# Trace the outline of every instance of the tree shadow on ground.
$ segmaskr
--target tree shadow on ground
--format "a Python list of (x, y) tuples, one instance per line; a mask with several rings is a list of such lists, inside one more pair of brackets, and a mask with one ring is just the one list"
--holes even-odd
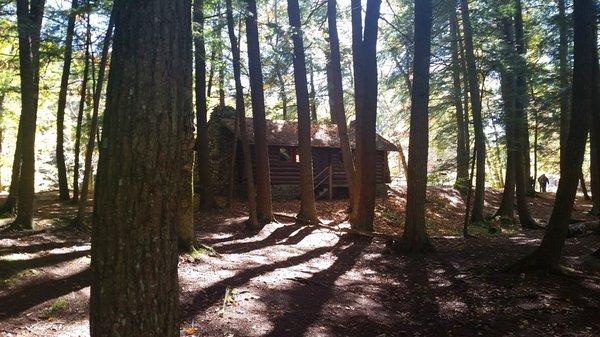
[[(212, 238), (208, 237), (201, 240), (203, 243), (211, 245), (230, 242), (233, 241), (241, 240), (252, 237), (255, 233), (245, 230), (236, 229), (236, 232), (232, 235), (227, 237), (221, 238)], [(237, 223), (238, 228), (243, 228), (244, 221)], [(219, 233), (222, 234), (222, 232)]]
[[(392, 330), (400, 336), (411, 335), (416, 331), (424, 335), (445, 336), (449, 335), (478, 336), (475, 324), (470, 324), (467, 318), (472, 317), (479, 304), (473, 294), (474, 288), (464, 281), (465, 273), (459, 270), (437, 253), (426, 255), (397, 256), (381, 255), (369, 263), (379, 275), (392, 275), (396, 282), (388, 282), (377, 292), (378, 303), (398, 303), (378, 317), (377, 325), (370, 330), (376, 333), (388, 333)], [(350, 325), (359, 331), (362, 327), (356, 327), (356, 320), (352, 320), (342, 317), (344, 323), (338, 326)], [(343, 335), (342, 327), (335, 329)]]
[(281, 261), (246, 269), (240, 272), (235, 275), (220, 281), (204, 289), (199, 293), (194, 296), (190, 304), (184, 310), (184, 319), (189, 320), (198, 314), (203, 312), (223, 298), (227, 288), (234, 288), (242, 286), (254, 278), (279, 269), (287, 268), (304, 263), (345, 245), (351, 241), (347, 236), (343, 236), (333, 247), (320, 247), (307, 252), (301, 255), (294, 256)]
[(309, 226), (304, 226), (299, 230), (291, 236), (288, 237), (283, 243), (283, 244), (288, 245), (295, 245), (299, 243), (306, 237), (312, 233), (316, 228), (317, 227)]
[(91, 273), (89, 268), (61, 279), (56, 279), (44, 280), (30, 284), (17, 291), (5, 296), (0, 297), (0, 319), (8, 317), (14, 317), (35, 306), (48, 300), (62, 296), (89, 286), (91, 278)]
[(42, 251), (55, 249), (60, 248), (65, 248), (80, 245), (86, 244), (85, 242), (79, 241), (66, 241), (64, 242), (48, 242), (36, 244), (31, 244), (24, 246), (15, 246), (3, 248), (0, 248), (0, 256), (22, 253), (36, 253)]
[(290, 245), (301, 241), (305, 237), (311, 233), (313, 229), (302, 228), (299, 232), (292, 236), (290, 236), (293, 232), (299, 229), (301, 227), (294, 225), (285, 225), (275, 229), (269, 236), (259, 241), (243, 242), (214, 247), (217, 252), (221, 254), (237, 254), (246, 253), (272, 246), (285, 239), (290, 240), (285, 243)]
[(3, 229), (1, 230), (0, 231), (0, 237), (6, 239), (17, 239), (35, 235), (47, 232), (49, 231), (46, 229), (27, 230), (19, 231), (6, 231)]
[(353, 267), (359, 259), (362, 252), (371, 242), (371, 239), (357, 238), (353, 238), (352, 241), (346, 240), (350, 245), (340, 250), (334, 250), (333, 253), (337, 258), (333, 264), (328, 268), (315, 273), (309, 279), (296, 279), (297, 282), (304, 284), (286, 291), (290, 302), (287, 308), (295, 308), (291, 311), (287, 311), (276, 319), (274, 328), (267, 336), (275, 337), (278, 336), (303, 336), (313, 323), (322, 317), (322, 309), (327, 303), (336, 291), (343, 291), (336, 288), (335, 283), (337, 279), (353, 268)]
[(9, 278), (18, 273), (24, 270), (38, 268), (73, 260), (90, 254), (90, 250), (83, 250), (81, 251), (77, 251), (61, 254), (52, 254), (48, 255), (25, 260), (0, 260), (0, 278)]

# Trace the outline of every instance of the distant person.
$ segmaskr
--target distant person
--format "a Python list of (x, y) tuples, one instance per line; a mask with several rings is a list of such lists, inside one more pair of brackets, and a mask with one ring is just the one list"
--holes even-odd
[(547, 189), (547, 185), (549, 184), (549, 179), (544, 175), (546, 174), (542, 174), (538, 179), (538, 182), (540, 186), (542, 192), (545, 193)]

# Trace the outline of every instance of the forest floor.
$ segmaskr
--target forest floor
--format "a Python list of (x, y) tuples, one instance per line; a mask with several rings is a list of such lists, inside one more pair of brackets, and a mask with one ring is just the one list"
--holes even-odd
[[(589, 235), (567, 239), (563, 263), (578, 272), (567, 275), (522, 275), (506, 273), (502, 270), (538, 245), (544, 232), (538, 231), (523, 232), (516, 226), (505, 228), (498, 234), (489, 234), (486, 228), (472, 226), (471, 231), (477, 237), (465, 239), (461, 237), (464, 208), (462, 199), (452, 188), (431, 188), (428, 193), (427, 213), (429, 233), (437, 252), (424, 256), (395, 256), (387, 253), (383, 239), (351, 236), (340, 231), (323, 227), (298, 226), (282, 215), (277, 223), (268, 224), (258, 235), (244, 231), (244, 204), (238, 203), (230, 210), (218, 210), (197, 215), (197, 239), (205, 245), (192, 254), (181, 255), (179, 269), (182, 309), (181, 336), (188, 336), (489, 336), (598, 336), (600, 329), (600, 261), (589, 256), (600, 244), (599, 236)], [(56, 193), (38, 194), (35, 232), (0, 234), (0, 336), (88, 336), (87, 318), (90, 274), (90, 247), (88, 234), (64, 229), (74, 211), (74, 206), (57, 202)], [(400, 189), (377, 201), (376, 232), (387, 234), (402, 233), (405, 192)], [(317, 207), (322, 221), (329, 226), (343, 229), (347, 201), (319, 201)], [(550, 214), (554, 195), (549, 193), (530, 200), (535, 216), (543, 222)], [(299, 205), (295, 202), (275, 202), (276, 213), (292, 215)], [(589, 202), (578, 199), (573, 218), (588, 219)], [(499, 193), (490, 191), (486, 206), (491, 214), (500, 197)], [(3, 219), (0, 227), (11, 219)]]

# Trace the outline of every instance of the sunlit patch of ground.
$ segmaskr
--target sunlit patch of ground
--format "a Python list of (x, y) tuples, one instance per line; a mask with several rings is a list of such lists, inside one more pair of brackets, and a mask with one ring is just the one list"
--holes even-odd
[[(600, 307), (599, 266), (588, 255), (599, 246), (597, 236), (584, 236), (567, 240), (564, 263), (575, 269), (585, 271), (588, 277), (534, 276), (505, 274), (501, 269), (539, 244), (543, 232), (520, 232), (517, 226), (499, 235), (490, 235), (482, 229), (479, 237), (465, 240), (461, 235), (464, 207), (461, 196), (450, 188), (430, 188), (427, 199), (428, 229), (437, 252), (425, 257), (402, 257), (386, 255), (384, 240), (345, 235), (341, 231), (318, 227), (297, 226), (287, 217), (278, 218), (280, 222), (269, 224), (257, 234), (244, 231), (245, 209), (243, 203), (236, 203), (233, 208), (197, 214), (197, 239), (206, 246), (192, 255), (181, 255), (179, 268), (182, 310), (182, 336), (460, 336), (552, 335), (571, 336), (593, 336), (600, 328), (597, 317)], [(89, 295), (89, 240), (85, 234), (62, 230), (48, 230), (0, 238), (0, 336), (88, 336), (87, 306)], [(398, 234), (402, 233), (405, 192), (399, 188), (378, 201), (375, 229), (380, 234)], [(56, 228), (64, 225), (72, 214), (72, 206), (57, 204), (52, 193), (40, 197), (38, 218), (44, 218), (43, 228)], [(323, 223), (333, 227), (345, 225), (347, 201), (319, 201), (317, 207)], [(537, 218), (547, 218), (552, 205), (551, 194), (530, 200)], [(293, 216), (299, 205), (297, 201), (278, 202), (274, 204), (276, 212)], [(489, 193), (488, 214), (492, 212), (499, 199), (499, 193)], [(579, 200), (576, 217), (585, 217), (586, 204)]]

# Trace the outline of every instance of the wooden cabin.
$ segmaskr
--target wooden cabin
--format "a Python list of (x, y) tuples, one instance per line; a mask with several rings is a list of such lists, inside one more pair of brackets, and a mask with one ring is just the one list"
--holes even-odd
[[(300, 198), (300, 178), (298, 160), (297, 121), (267, 120), (267, 139), (269, 146), (269, 160), (273, 199), (289, 199)], [(348, 188), (345, 171), (343, 165), (336, 124), (314, 123), (311, 128), (314, 183), (315, 187), (315, 197), (320, 198), (346, 198), (348, 194)], [(210, 150), (209, 158), (214, 192), (216, 196), (227, 196), (229, 190), (230, 172), (235, 126), (233, 118), (227, 118), (213, 115), (209, 123), (209, 129), (208, 133)], [(387, 189), (387, 184), (391, 182), (388, 163), (388, 151), (398, 151), (396, 146), (377, 134), (376, 144), (377, 148), (376, 174), (377, 190), (378, 194), (384, 194)], [(245, 196), (245, 182), (243, 170), (244, 165), (241, 144), (238, 142), (234, 167), (234, 193), (237, 198)], [(246, 119), (248, 137), (254, 159), (254, 146), (253, 123), (252, 117)], [(354, 128), (350, 128), (351, 147), (354, 147)]]

